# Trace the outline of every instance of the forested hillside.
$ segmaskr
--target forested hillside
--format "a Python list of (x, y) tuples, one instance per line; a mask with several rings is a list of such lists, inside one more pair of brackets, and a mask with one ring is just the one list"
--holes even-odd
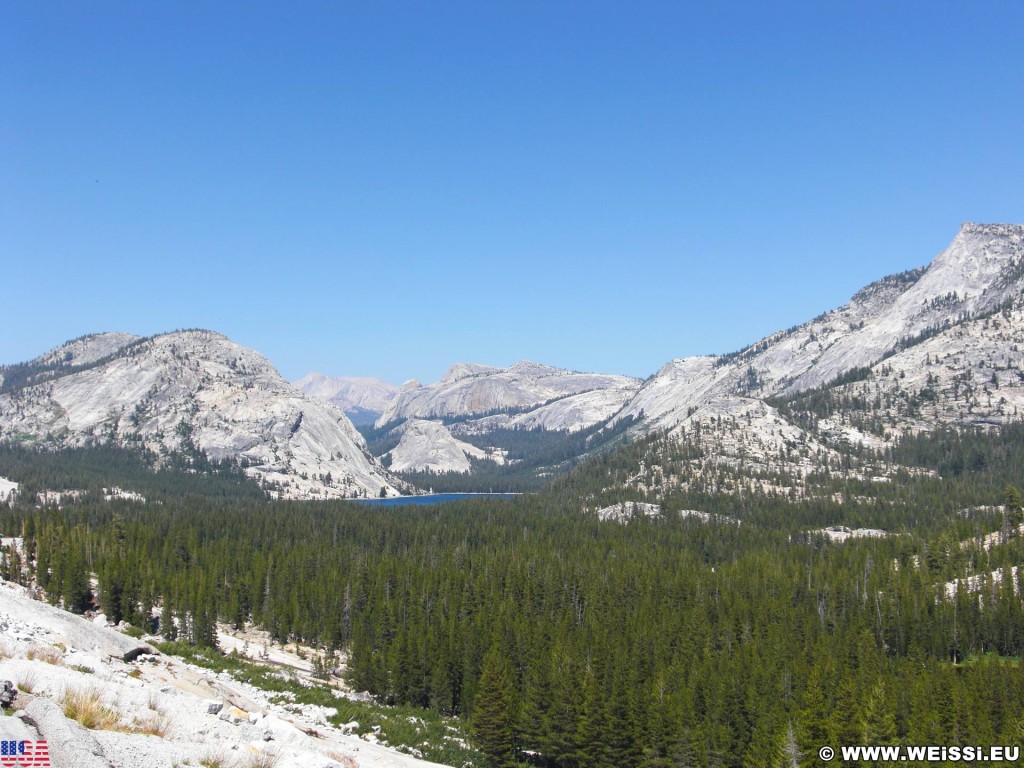
[[(348, 680), (384, 702), (411, 704), (469, 718), (482, 754), (492, 766), (526, 762), (555, 766), (776, 766), (785, 758), (811, 766), (823, 744), (1018, 744), (1024, 727), (1024, 677), (1018, 662), (1024, 643), (1024, 612), (1016, 566), (1024, 562), (1024, 542), (1017, 533), (1019, 496), (1005, 486), (1023, 467), (1020, 428), (982, 435), (945, 434), (905, 441), (881, 460), (940, 465), (949, 475), (910, 474), (904, 482), (844, 484), (842, 500), (790, 499), (780, 494), (715, 494), (710, 487), (664, 497), (661, 518), (605, 523), (583, 510), (613, 483), (614, 476), (664, 448), (656, 438), (623, 447), (579, 468), (545, 493), (508, 501), (377, 510), (346, 503), (299, 504), (196, 495), (155, 504), (88, 496), (60, 510), (18, 505), (3, 513), (3, 534), (24, 536), (27, 563), (12, 552), (5, 561), (5, 577), (28, 581), (30, 564), (48, 598), (80, 611), (90, 604), (89, 572), (99, 576), (98, 601), (106, 613), (198, 645), (211, 645), (216, 621), (257, 623), (279, 637), (348, 651)], [(836, 524), (884, 527), (891, 536), (831, 543), (813, 530)], [(671, 513), (694, 507), (727, 516), (710, 524)], [(0, 475), (26, 477), (9, 453), (1, 458)]]

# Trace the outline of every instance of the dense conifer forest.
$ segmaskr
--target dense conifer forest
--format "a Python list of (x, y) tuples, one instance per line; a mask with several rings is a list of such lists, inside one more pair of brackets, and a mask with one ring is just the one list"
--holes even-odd
[[(31, 487), (96, 489), (106, 461), (120, 467), (117, 482), (145, 494), (147, 501), (105, 500), (95, 489), (61, 508), (39, 508), (29, 493), (0, 514), (3, 536), (23, 535), (27, 562), (9, 549), (2, 576), (19, 581), (37, 580), (49, 599), (81, 612), (95, 599), (108, 615), (201, 647), (213, 644), (216, 622), (256, 623), (278, 638), (348, 653), (348, 682), (385, 703), (413, 705), (468, 719), (483, 758), (492, 766), (768, 768), (783, 765), (819, 765), (818, 747), (862, 744), (1019, 745), (1024, 735), (1024, 611), (1021, 588), (1024, 541), (1018, 534), (1024, 429), (1010, 428), (998, 433), (953, 433), (907, 440), (876, 460), (940, 469), (943, 477), (909, 473), (892, 483), (860, 483), (823, 471), (806, 497), (717, 493), (713, 484), (662, 498), (663, 517), (601, 522), (584, 508), (643, 495), (619, 484), (644, 458), (682, 465), (695, 448), (655, 436), (600, 455), (538, 493), (507, 501), (469, 501), (431, 507), (368, 508), (351, 503), (267, 502), (236, 472), (155, 472), (127, 457), (0, 451), (0, 474)], [(884, 528), (891, 536), (834, 543), (813, 530), (836, 524)], [(678, 509), (701, 509), (727, 517), (708, 523), (672, 514)], [(98, 577), (98, 594), (92, 594), (89, 574)]]

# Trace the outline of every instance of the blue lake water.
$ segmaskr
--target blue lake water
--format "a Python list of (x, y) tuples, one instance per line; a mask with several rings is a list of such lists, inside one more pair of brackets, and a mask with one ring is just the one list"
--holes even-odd
[(388, 498), (360, 499), (358, 503), (374, 506), (431, 505), (454, 502), (469, 499), (493, 498), (498, 499), (508, 499), (520, 495), (515, 493), (440, 493), (417, 496), (409, 496)]

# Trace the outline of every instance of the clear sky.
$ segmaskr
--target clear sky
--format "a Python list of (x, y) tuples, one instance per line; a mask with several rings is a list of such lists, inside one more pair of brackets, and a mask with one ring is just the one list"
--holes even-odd
[(105, 329), (147, 334), (188, 327), (213, 328), (267, 355), (289, 379), (311, 371), (434, 381), (456, 360), (503, 365), (526, 358), (575, 369), (647, 376), (672, 357), (731, 350), (841, 304), (868, 281), (929, 262), (953, 237), (962, 221), (1024, 222), (1024, 2), (966, 2), (560, 2), (553, 0), (398, 2), (137, 2), (5, 0), (0, 10), (0, 363), (26, 360), (72, 337)]

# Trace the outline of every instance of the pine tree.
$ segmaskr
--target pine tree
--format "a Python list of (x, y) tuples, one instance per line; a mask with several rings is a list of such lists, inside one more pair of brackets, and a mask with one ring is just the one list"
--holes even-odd
[(72, 612), (80, 614), (91, 608), (93, 595), (90, 587), (88, 570), (83, 557), (77, 552), (73, 552), (68, 561), (62, 593), (65, 608)]
[[(775, 720), (769, 716), (759, 718), (744, 755), (742, 764), (743, 768), (779, 768), (785, 744), (784, 740), (780, 743)], [(791, 721), (788, 727), (788, 734), (796, 741)], [(798, 763), (791, 768), (799, 768)], [(785, 768), (790, 768), (788, 762)], [(800, 754), (797, 746), (796, 753)]]
[(162, 600), (161, 612), (159, 622), (159, 631), (161, 635), (169, 641), (173, 641), (177, 639), (178, 633), (174, 621), (174, 615), (171, 606), (170, 595), (165, 595)]
[(804, 696), (804, 703), (800, 716), (802, 744), (808, 750), (815, 753), (817, 749), (831, 742), (830, 718), (833, 707), (834, 688), (829, 682), (835, 680), (835, 666), (827, 651), (823, 648), (817, 652), (822, 655), (812, 667)]
[(610, 746), (613, 739), (612, 731), (616, 728), (623, 728), (626, 723), (614, 723), (610, 720), (607, 703), (601, 680), (596, 671), (591, 666), (585, 674), (583, 709), (580, 717), (577, 742), (578, 750), (576, 761), (578, 765), (596, 768), (614, 768), (615, 764)]
[(1003, 503), (1005, 507), (1004, 517), (1005, 533), (1007, 537), (1014, 535), (1018, 532), (1020, 526), (1024, 520), (1024, 500), (1020, 491), (1015, 485), (1007, 485), (1003, 494)]
[(116, 624), (125, 618), (126, 608), (124, 596), (125, 586), (122, 569), (122, 560), (118, 558), (110, 562), (101, 575), (100, 582), (100, 605), (110, 621)]
[(861, 739), (860, 743), (866, 746), (890, 746), (898, 744), (894, 709), (887, 693), (885, 682), (879, 679), (870, 690), (860, 717)]
[(476, 746), (485, 757), (493, 768), (510, 768), (515, 765), (516, 748), (514, 726), (514, 701), (508, 661), (496, 644), (486, 656), (473, 707), (470, 724)]
[(552, 696), (548, 714), (547, 732), (543, 752), (560, 765), (574, 766), (578, 747), (578, 731), (581, 694), (578, 677), (578, 668), (571, 651), (558, 643), (551, 656), (551, 684)]

